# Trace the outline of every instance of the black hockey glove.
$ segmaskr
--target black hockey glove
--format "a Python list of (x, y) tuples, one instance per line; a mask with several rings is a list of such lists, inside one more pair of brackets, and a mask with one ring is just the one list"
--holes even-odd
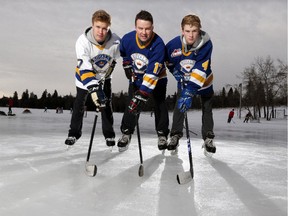
[(92, 100), (94, 103), (96, 107), (97, 112), (98, 111), (102, 108), (104, 108), (107, 101), (107, 98), (102, 88), (102, 84), (98, 85), (93, 85), (88, 87), (88, 92), (90, 93)]
[(138, 92), (137, 90), (134, 96), (131, 100), (128, 107), (130, 113), (136, 114), (140, 113), (148, 100), (149, 96), (146, 92), (139, 90)]
[(130, 61), (123, 61), (123, 66), (125, 73), (125, 74), (127, 78), (127, 79), (131, 80), (132, 77), (134, 72), (133, 70), (133, 66), (132, 66)]

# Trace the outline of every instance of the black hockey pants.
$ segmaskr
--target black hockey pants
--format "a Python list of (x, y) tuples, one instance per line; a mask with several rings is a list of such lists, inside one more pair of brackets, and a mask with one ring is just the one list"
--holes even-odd
[[(82, 134), (82, 129), (85, 104), (87, 99), (88, 93), (88, 91), (80, 88), (76, 87), (77, 95), (76, 93), (76, 98), (74, 102), (72, 115), (71, 119), (70, 128), (68, 134), (68, 136), (75, 136), (78, 140), (81, 136)], [(105, 138), (113, 138), (115, 137), (115, 133), (113, 127), (113, 123), (114, 123), (112, 106), (111, 102), (112, 98), (111, 83), (111, 79), (107, 79), (104, 83), (104, 89), (103, 89), (106, 96), (108, 99), (105, 108), (101, 110), (102, 126), (102, 131)]]

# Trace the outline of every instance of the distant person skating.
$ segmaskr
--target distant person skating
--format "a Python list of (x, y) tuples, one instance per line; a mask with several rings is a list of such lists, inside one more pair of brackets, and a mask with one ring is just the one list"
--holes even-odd
[(233, 109), (229, 112), (228, 117), (227, 123), (230, 123), (232, 119), (234, 116), (234, 109)]
[(12, 115), (12, 106), (9, 105), (8, 110), (8, 115)]
[(252, 115), (250, 111), (246, 114), (244, 121), (242, 122), (244, 123), (248, 123), (249, 119), (252, 118)]
[(14, 103), (12, 98), (9, 98), (8, 105), (8, 115), (10, 115), (11, 116), (13, 112), (12, 113), (12, 108)]

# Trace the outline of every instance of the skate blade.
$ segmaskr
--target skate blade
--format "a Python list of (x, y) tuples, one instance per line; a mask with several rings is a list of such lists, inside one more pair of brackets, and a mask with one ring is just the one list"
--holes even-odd
[(127, 150), (128, 149), (128, 145), (125, 147), (118, 147), (118, 151), (121, 152), (123, 152)]
[(214, 153), (208, 152), (204, 147), (204, 151), (203, 152), (206, 157), (211, 158), (213, 157)]
[(177, 155), (178, 153), (178, 146), (175, 150), (171, 150), (170, 153), (172, 155)]
[(113, 151), (113, 147), (115, 146), (107, 146), (107, 150), (111, 152)]
[(115, 146), (108, 146), (108, 151), (111, 152), (113, 151), (113, 147)]
[(66, 145), (66, 151), (70, 151), (72, 149), (72, 145)]

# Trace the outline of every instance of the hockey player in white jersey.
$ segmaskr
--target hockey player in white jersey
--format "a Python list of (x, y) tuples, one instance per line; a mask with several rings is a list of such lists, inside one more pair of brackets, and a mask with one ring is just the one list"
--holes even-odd
[(92, 17), (92, 27), (89, 27), (78, 39), (75, 45), (78, 64), (77, 64), (75, 76), (77, 94), (74, 102), (73, 109), (68, 137), (65, 141), (65, 145), (72, 145), (82, 136), (82, 129), (84, 110), (87, 97), (90, 94), (93, 101), (96, 107), (96, 110), (101, 112), (103, 134), (105, 138), (107, 146), (114, 146), (115, 144), (114, 137), (115, 139), (115, 134), (113, 126), (113, 114), (111, 101), (112, 97), (111, 83), (112, 73), (116, 63), (116, 59), (120, 57), (119, 47), (120, 43), (120, 38), (114, 32), (113, 34), (110, 28), (111, 24), (111, 17), (105, 10), (97, 10)]

